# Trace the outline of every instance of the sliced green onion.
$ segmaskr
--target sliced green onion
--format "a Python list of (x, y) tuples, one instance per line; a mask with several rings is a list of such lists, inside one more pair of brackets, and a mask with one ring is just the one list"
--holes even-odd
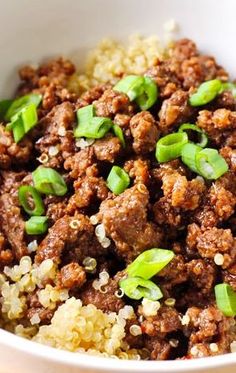
[(115, 124), (114, 124), (112, 128), (115, 135), (120, 141), (123, 147), (125, 148), (125, 141), (123, 132), (119, 125)]
[(223, 283), (215, 286), (215, 294), (217, 307), (220, 309), (225, 316), (236, 316), (236, 293), (231, 286), (225, 283)]
[(113, 123), (110, 118), (98, 117), (93, 117), (90, 122), (80, 122), (74, 132), (75, 137), (85, 137), (89, 138), (98, 139), (104, 137), (107, 132), (109, 131), (113, 124)]
[[(29, 215), (39, 216), (43, 214), (45, 210), (43, 202), (41, 197), (38, 191), (33, 187), (24, 185), (19, 188), (18, 193), (19, 200), (20, 204)], [(30, 198), (34, 207), (33, 209), (30, 203), (29, 204), (28, 198)]]
[(6, 113), (11, 105), (13, 101), (14, 100), (9, 100), (5, 99), (7, 100), (1, 100), (0, 103), (0, 120), (3, 120), (5, 117)]
[(222, 87), (220, 93), (224, 92), (225, 91), (231, 91), (234, 98), (236, 98), (236, 84), (231, 82), (225, 82), (227, 83), (222, 83)]
[(38, 121), (37, 108), (35, 104), (33, 103), (31, 104), (30, 104), (23, 109), (22, 108), (21, 115), (24, 126), (24, 129), (25, 133), (29, 132), (37, 123)]
[(137, 103), (142, 110), (146, 110), (153, 106), (157, 99), (158, 95), (158, 88), (154, 81), (150, 77), (146, 77), (131, 75), (129, 75), (120, 80), (114, 87), (113, 89), (117, 91), (125, 93), (129, 97), (130, 101), (136, 100)]
[(29, 235), (33, 235), (42, 234), (46, 232), (48, 228), (48, 226), (47, 222), (48, 218), (45, 216), (32, 216), (29, 220), (25, 222), (25, 229), (27, 234)]
[(110, 190), (116, 195), (118, 195), (122, 193), (125, 189), (127, 189), (130, 183), (130, 179), (128, 174), (121, 168), (118, 166), (113, 166), (108, 176), (107, 181), (107, 185)]
[(156, 146), (156, 158), (159, 163), (165, 162), (178, 158), (181, 154), (182, 149), (184, 145), (188, 142), (188, 138), (187, 133), (184, 132), (180, 133), (173, 133), (161, 138), (157, 143)]
[(29, 94), (31, 95), (26, 95), (21, 97), (14, 100), (8, 109), (6, 113), (5, 118), (8, 121), (10, 121), (12, 117), (20, 111), (25, 107), (31, 104), (34, 104), (36, 107), (37, 108), (40, 103), (42, 99), (42, 95), (38, 94)]
[(198, 173), (198, 171), (196, 165), (196, 154), (203, 149), (201, 147), (191, 143), (188, 143), (183, 146), (181, 154), (181, 159), (184, 164), (190, 169), (195, 172)]
[(140, 277), (144, 279), (148, 280), (155, 275), (165, 267), (175, 256), (173, 251), (161, 249), (154, 248), (141, 253), (127, 268), (127, 272), (129, 277)]
[(87, 124), (91, 122), (91, 121), (94, 116), (94, 107), (93, 105), (89, 105), (77, 110), (77, 115), (78, 123), (83, 123)]
[(190, 96), (189, 101), (190, 105), (195, 107), (196, 106), (200, 106), (205, 105), (213, 100), (220, 92), (222, 88), (222, 82), (217, 79), (213, 79), (215, 80), (210, 80), (203, 83), (198, 87), (197, 91)]
[(163, 295), (160, 289), (154, 282), (137, 277), (133, 277), (135, 278), (127, 278), (120, 281), (119, 284), (120, 287), (124, 292), (126, 296), (132, 299), (138, 300), (142, 298), (146, 298), (154, 301), (159, 299), (163, 297)]
[(49, 195), (50, 194), (59, 196), (63, 196), (67, 191), (67, 186), (63, 178), (58, 172), (51, 168), (47, 168), (42, 166), (39, 166), (32, 174), (34, 185), (37, 190), (42, 193), (45, 194)]
[(89, 105), (82, 108), (77, 111), (78, 126), (75, 128), (74, 132), (74, 136), (77, 137), (84, 137), (88, 138), (97, 139), (104, 137), (105, 134), (109, 131), (113, 124), (113, 123), (110, 118), (98, 117), (94, 116), (94, 109), (93, 105)]
[(196, 167), (198, 171), (198, 173), (207, 179), (212, 180), (218, 179), (221, 176), (228, 171), (228, 166), (224, 158), (220, 155), (216, 149), (206, 148), (196, 153)]
[(144, 77), (140, 76), (133, 75), (129, 75), (120, 80), (114, 87), (113, 89), (117, 91), (125, 93), (129, 97), (130, 101), (131, 101), (135, 100), (138, 96), (142, 95), (143, 91)]
[(195, 144), (203, 148), (207, 145), (208, 139), (208, 138), (205, 132), (204, 132), (197, 126), (193, 124), (185, 123), (187, 124), (183, 124), (179, 127), (178, 132), (185, 132), (188, 134), (188, 138), (190, 138), (189, 133), (194, 132), (198, 134), (199, 136), (199, 141)]
[(151, 107), (153, 106), (157, 99), (158, 95), (158, 88), (154, 81), (149, 77), (144, 77), (143, 89), (143, 93), (137, 97), (136, 101), (139, 106), (141, 109), (142, 110), (147, 110)]
[(12, 130), (13, 132), (14, 140), (17, 144), (23, 137), (27, 133), (37, 124), (38, 120), (37, 110), (35, 104), (32, 103), (25, 107), (18, 113), (13, 116), (11, 122), (7, 124), (6, 129), (7, 130)]

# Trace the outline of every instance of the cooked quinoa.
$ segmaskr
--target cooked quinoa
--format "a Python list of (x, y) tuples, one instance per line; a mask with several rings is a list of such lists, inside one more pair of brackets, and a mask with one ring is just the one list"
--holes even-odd
[(85, 71), (81, 74), (74, 74), (69, 81), (69, 88), (77, 92), (83, 92), (99, 84), (109, 83), (114, 84), (125, 74), (135, 74), (139, 75), (144, 73), (147, 69), (156, 64), (157, 60), (165, 54), (165, 49), (162, 42), (155, 36), (143, 37), (137, 34), (130, 37), (128, 43), (124, 43), (108, 38), (104, 39), (89, 53), (85, 67)]
[[(223, 86), (229, 79), (226, 71), (210, 56), (202, 55), (192, 40), (184, 39), (169, 44), (165, 49), (157, 37), (133, 36), (127, 44), (105, 39), (90, 54), (83, 74), (79, 73), (71, 61), (61, 58), (47, 62), (37, 68), (26, 66), (19, 71), (21, 81), (16, 91), (16, 97), (34, 94), (34, 100), (42, 96), (37, 105), (37, 124), (18, 141), (14, 134), (15, 124), (6, 129), (9, 119), (0, 100), (0, 327), (25, 338), (60, 349), (123, 359), (172, 360), (212, 356), (236, 350), (235, 310), (226, 315), (217, 302), (216, 285), (230, 285), (232, 292), (236, 292), (235, 271), (236, 254), (235, 245), (235, 224), (236, 188), (235, 148), (236, 100), (231, 85)], [(208, 146), (221, 163), (221, 174), (211, 180), (205, 176), (213, 171), (208, 167), (205, 174), (200, 173), (199, 168), (191, 168), (182, 153), (160, 162), (156, 148), (158, 140), (170, 134), (176, 134), (183, 123), (194, 123), (197, 129), (208, 138)], [(141, 81), (158, 87), (158, 94), (151, 106), (144, 110), (139, 102), (115, 86), (122, 78), (131, 75), (142, 77)], [(75, 137), (81, 110), (92, 108), (96, 120), (103, 120), (109, 127), (109, 131), (99, 138)], [(156, 248), (172, 256), (151, 276), (144, 278), (147, 274), (130, 275), (136, 259)], [(34, 187), (42, 201), (40, 231), (29, 231), (29, 211), (34, 207), (29, 196), (26, 205), (22, 204), (19, 192), (22, 186)], [(215, 84), (227, 88), (219, 90), (204, 106), (190, 104), (202, 83), (216, 80)], [(49, 169), (55, 184), (52, 188), (49, 182), (40, 189), (36, 181), (36, 170)], [(108, 180), (114, 165), (125, 175), (122, 186)], [(138, 285), (135, 292), (124, 286), (134, 278)], [(164, 26), (170, 37), (175, 27), (174, 20)], [(194, 136), (188, 143), (192, 148), (197, 140)], [(146, 291), (151, 287), (154, 293)]]

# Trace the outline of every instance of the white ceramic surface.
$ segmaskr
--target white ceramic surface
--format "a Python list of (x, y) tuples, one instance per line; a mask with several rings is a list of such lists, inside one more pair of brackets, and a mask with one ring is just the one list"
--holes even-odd
[[(218, 59), (231, 72), (232, 76), (236, 76), (236, 55), (234, 51), (236, 28), (235, 16), (236, 12), (236, 0), (81, 0), (0, 0), (0, 97), (5, 98), (13, 92), (17, 79), (16, 68), (24, 62), (37, 62), (52, 55), (79, 55), (82, 63), (86, 51), (100, 39), (106, 36), (123, 38), (131, 33), (138, 32), (145, 34), (155, 33), (159, 35), (163, 33), (163, 23), (173, 17), (181, 26), (179, 36), (186, 36), (194, 39), (202, 51), (215, 55)], [(151, 372), (166, 373), (202, 372), (207, 373), (236, 373), (236, 354), (230, 354), (213, 358), (209, 358), (190, 361), (158, 362), (143, 362), (121, 361), (105, 359), (59, 351), (27, 341), (0, 330), (0, 373), (33, 373), (98, 372), (147, 373)]]

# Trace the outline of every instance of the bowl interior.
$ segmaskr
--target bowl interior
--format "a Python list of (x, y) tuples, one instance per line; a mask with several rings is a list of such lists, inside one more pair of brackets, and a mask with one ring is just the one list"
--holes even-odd
[[(235, 73), (236, 57), (232, 52), (234, 46), (236, 31), (235, 13), (236, 9), (235, 0), (218, 1), (212, 0), (111, 0), (49, 0), (45, 1), (37, 0), (6, 1), (0, 0), (0, 49), (1, 53), (0, 64), (0, 99), (9, 97), (14, 91), (17, 80), (17, 68), (25, 63), (37, 63), (48, 57), (62, 55), (72, 56), (75, 61), (82, 66), (87, 52), (96, 42), (105, 37), (113, 37), (117, 39), (125, 39), (129, 34), (140, 33), (144, 35), (156, 34), (162, 37), (164, 33), (163, 24), (172, 17), (181, 28), (175, 37), (189, 37), (196, 41), (201, 51), (216, 56), (220, 64), (224, 65), (234, 78)], [(224, 372), (219, 367), (228, 363), (236, 364), (236, 358), (235, 354), (194, 362), (186, 361), (171, 363), (157, 362), (156, 365), (143, 362), (136, 362), (120, 363), (116, 361), (102, 362), (96, 358), (86, 357), (79, 359), (66, 352), (56, 351), (25, 341), (0, 330), (0, 351), (3, 366), (8, 362), (13, 367), (12, 355), (16, 349), (24, 360), (29, 352), (41, 358), (56, 360), (61, 364), (77, 366), (81, 364), (95, 370), (99, 364), (100, 370), (111, 370), (114, 363), (114, 371), (170, 372), (211, 371), (216, 368), (215, 372)], [(7, 349), (1, 349), (4, 344)], [(35, 372), (39, 372), (36, 365)]]
[(57, 55), (70, 55), (82, 66), (84, 61), (84, 57), (89, 48), (101, 39), (108, 36), (122, 39), (128, 35), (138, 32), (145, 35), (152, 34), (163, 35), (163, 24), (172, 17), (180, 25), (180, 31), (175, 37), (186, 36), (195, 40), (202, 51), (215, 55), (221, 63), (233, 74), (234, 70), (235, 60), (232, 55), (236, 25), (234, 18), (235, 0), (220, 1), (208, 0), (147, 0), (88, 0), (84, 1), (64, 0), (50, 0), (46, 1), (34, 0), (8, 1), (0, 0), (1, 10), (0, 35), (0, 48), (1, 52), (0, 67), (0, 98), (5, 98), (13, 92), (17, 76), (17, 67), (25, 63), (38, 63), (44, 58)]

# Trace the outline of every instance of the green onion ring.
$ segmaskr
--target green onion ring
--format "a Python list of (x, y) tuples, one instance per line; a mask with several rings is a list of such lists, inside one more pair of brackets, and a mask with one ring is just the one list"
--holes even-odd
[[(39, 216), (43, 214), (45, 210), (43, 202), (41, 197), (39, 193), (34, 187), (26, 185), (22, 185), (18, 190), (18, 196), (20, 204), (29, 215)], [(27, 199), (29, 195), (30, 195), (33, 201), (34, 206), (33, 210), (31, 207)]]
[(147, 280), (151, 278), (159, 272), (173, 259), (175, 255), (173, 251), (156, 248), (152, 248), (154, 249), (147, 250), (142, 253), (127, 267), (126, 271), (129, 277), (140, 277)]
[(154, 301), (159, 299), (163, 297), (163, 295), (160, 289), (154, 282), (137, 277), (133, 277), (135, 278), (127, 278), (120, 281), (119, 284), (120, 287), (124, 292), (126, 296), (132, 299), (138, 300), (142, 298), (146, 298)]

